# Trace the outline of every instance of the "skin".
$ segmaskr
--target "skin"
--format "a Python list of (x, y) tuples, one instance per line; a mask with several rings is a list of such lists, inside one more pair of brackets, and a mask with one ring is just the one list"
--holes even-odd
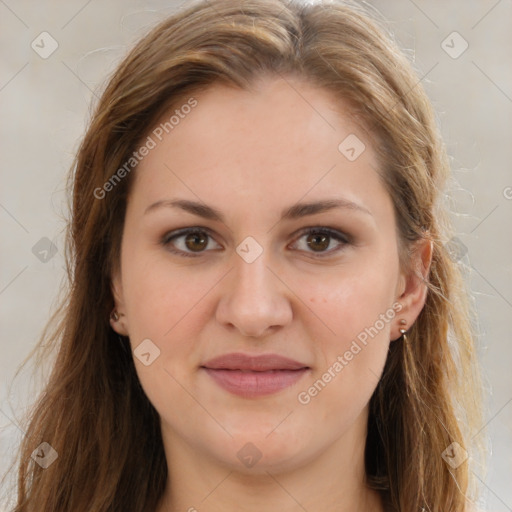
[[(148, 337), (161, 353), (148, 367), (134, 358), (141, 385), (160, 416), (170, 479), (158, 511), (235, 511), (277, 510), (291, 512), (383, 510), (378, 494), (364, 487), (364, 452), (369, 401), (382, 372), (390, 342), (400, 336), (401, 318), (409, 329), (423, 307), (426, 295), (425, 281), (432, 251), (426, 242), (418, 244), (412, 255), (414, 272), (400, 270), (394, 212), (391, 199), (376, 171), (378, 163), (368, 137), (329, 93), (298, 79), (266, 78), (252, 92), (216, 85), (194, 96), (199, 104), (144, 158), (136, 172), (125, 218), (120, 269), (111, 282), (120, 319), (111, 324), (117, 332), (129, 336), (133, 350)], [(233, 352), (256, 354), (280, 353), (312, 368), (297, 384), (272, 395), (256, 398), (237, 397), (222, 389), (199, 367), (212, 357)], [(402, 308), (307, 405), (299, 402), (297, 396), (319, 378), (349, 349), (353, 340), (397, 302)], [(292, 220), (280, 220), (281, 211), (297, 203), (340, 198), (353, 202), (365, 209), (339, 208)], [(221, 211), (225, 222), (208, 220), (178, 208), (159, 206), (146, 211), (155, 201), (185, 199), (206, 204)], [(186, 235), (163, 244), (164, 235), (185, 227), (209, 228), (208, 245), (186, 240)], [(327, 237), (328, 247), (318, 242), (318, 236), (300, 234), (305, 227), (329, 227), (349, 235), (349, 244)], [(337, 147), (351, 133), (367, 145), (362, 154), (351, 163)], [(248, 235), (254, 238), (264, 251), (254, 262), (248, 264), (235, 250)], [(250, 441), (262, 458), (252, 467), (246, 467), (236, 455)], [(199, 256), (187, 257), (170, 252), (173, 247)]]

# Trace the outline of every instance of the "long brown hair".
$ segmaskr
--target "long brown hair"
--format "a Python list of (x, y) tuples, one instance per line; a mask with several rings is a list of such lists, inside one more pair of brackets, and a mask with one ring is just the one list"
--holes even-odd
[[(104, 193), (97, 193), (129, 158), (163, 113), (216, 81), (248, 90), (261, 76), (298, 76), (333, 93), (371, 133), (381, 162), (380, 172), (394, 204), (401, 251), (401, 264), (406, 266), (411, 245), (425, 236), (433, 241), (433, 253), (426, 304), (407, 336), (391, 344), (384, 372), (371, 400), (365, 459), (368, 485), (379, 490), (389, 511), (463, 512), (470, 496), (468, 460), (453, 468), (442, 455), (453, 442), (470, 451), (469, 440), (481, 422), (479, 374), (475, 356), (469, 302), (459, 267), (445, 247), (450, 235), (440, 196), (450, 169), (428, 100), (414, 71), (383, 29), (357, 6), (336, 2), (309, 4), (276, 0), (196, 2), (161, 23), (135, 46), (110, 80), (96, 108), (70, 176), (72, 203), (67, 245), (69, 288), (54, 330), (44, 335), (40, 345), (57, 350), (54, 366), (43, 396), (33, 411), (20, 452), (16, 512), (154, 511), (165, 488), (167, 472), (158, 415), (140, 386), (127, 340), (120, 340), (107, 322), (113, 306), (110, 277), (118, 264), (126, 204), (135, 169)], [(47, 442), (58, 454), (57, 461), (44, 469), (29, 457), (40, 442)]]

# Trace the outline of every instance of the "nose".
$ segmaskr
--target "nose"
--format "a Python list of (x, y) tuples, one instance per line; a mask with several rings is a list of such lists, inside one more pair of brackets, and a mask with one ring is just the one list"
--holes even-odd
[(288, 324), (292, 319), (293, 313), (290, 298), (291, 293), (284, 283), (277, 277), (278, 273), (269, 269), (265, 250), (254, 262), (248, 263), (235, 254), (235, 268), (223, 282), (222, 295), (218, 303), (216, 314), (216, 318), (219, 323), (231, 329), (237, 329), (242, 335), (252, 337), (261, 337), (275, 330)]

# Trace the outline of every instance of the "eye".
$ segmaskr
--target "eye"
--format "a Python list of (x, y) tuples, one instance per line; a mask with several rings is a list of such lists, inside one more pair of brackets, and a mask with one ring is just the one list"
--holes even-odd
[(192, 228), (186, 228), (169, 233), (164, 236), (161, 242), (169, 251), (182, 256), (191, 257), (195, 257), (208, 250), (213, 250), (212, 245), (213, 244), (217, 245), (217, 249), (222, 247), (214, 241), (207, 229), (198, 227), (194, 227)]
[[(168, 233), (162, 238), (161, 243), (166, 249), (175, 254), (187, 257), (197, 257), (209, 250), (217, 250), (222, 248), (214, 239), (207, 228), (196, 227), (182, 229)], [(291, 247), (305, 252), (314, 253), (313, 257), (325, 257), (341, 250), (350, 243), (350, 237), (340, 231), (325, 227), (313, 227), (303, 230), (296, 241)]]
[[(330, 255), (335, 252), (337, 252), (350, 243), (350, 237), (347, 235), (339, 231), (324, 227), (311, 227), (302, 232), (295, 244), (301, 251), (317, 253), (313, 257), (324, 257)], [(304, 239), (304, 243), (299, 243)]]

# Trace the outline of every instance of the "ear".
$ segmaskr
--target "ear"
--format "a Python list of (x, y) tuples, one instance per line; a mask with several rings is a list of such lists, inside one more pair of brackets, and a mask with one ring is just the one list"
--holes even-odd
[[(414, 243), (410, 255), (410, 263), (407, 269), (402, 272), (398, 283), (396, 301), (402, 305), (402, 308), (398, 314), (392, 328), (391, 335), (392, 340), (398, 339), (401, 335), (400, 330), (402, 328), (409, 330), (416, 320), (424, 306), (428, 291), (427, 283), (432, 259), (433, 249), (433, 243), (429, 238), (425, 237)], [(405, 320), (405, 324), (401, 325), (400, 320)]]
[(128, 331), (127, 318), (125, 312), (125, 307), (123, 290), (121, 277), (119, 269), (116, 269), (113, 273), (111, 281), (111, 290), (114, 300), (114, 310), (117, 314), (117, 319), (110, 316), (110, 324), (113, 330), (119, 334), (125, 336), (129, 336)]

